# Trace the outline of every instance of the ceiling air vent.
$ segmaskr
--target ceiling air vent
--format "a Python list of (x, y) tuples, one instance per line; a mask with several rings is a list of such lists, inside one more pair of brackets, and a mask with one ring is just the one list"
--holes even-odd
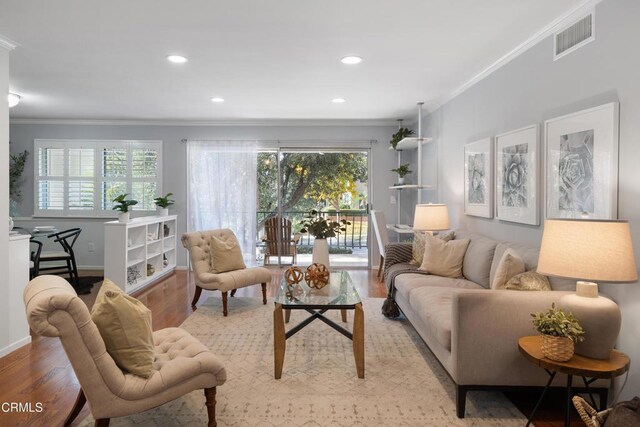
[(592, 12), (566, 27), (561, 31), (554, 34), (554, 61), (576, 50), (594, 40), (594, 13)]

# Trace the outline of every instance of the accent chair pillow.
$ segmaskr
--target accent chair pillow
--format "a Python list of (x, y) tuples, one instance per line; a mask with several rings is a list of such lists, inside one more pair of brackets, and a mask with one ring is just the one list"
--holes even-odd
[(150, 310), (139, 301), (127, 294), (110, 280), (105, 278), (102, 284), (91, 312), (92, 319), (104, 341), (107, 351), (122, 370), (147, 379), (153, 373), (153, 364), (155, 356), (152, 329), (152, 315)]
[[(426, 233), (418, 231), (414, 232), (414, 237), (412, 249), (412, 257), (411, 264), (419, 266), (421, 265), (424, 257), (425, 245), (425, 235), (430, 233)], [(455, 230), (445, 234), (439, 234), (435, 236), (435, 237), (447, 242), (455, 238)]]
[(508, 281), (513, 277), (519, 274), (524, 273), (526, 269), (524, 261), (520, 255), (514, 250), (508, 247), (504, 252), (497, 267), (491, 287), (493, 289), (498, 289), (496, 290), (504, 289)]
[(548, 290), (552, 290), (550, 283), (547, 277), (538, 273), (534, 270), (526, 272), (513, 276), (506, 284), (505, 289), (510, 290), (539, 291)]
[(221, 273), (231, 271), (244, 269), (246, 268), (239, 243), (234, 236), (225, 240), (212, 236), (210, 242), (211, 266), (210, 272), (215, 273)]
[(423, 260), (419, 269), (435, 275), (453, 278), (458, 278), (462, 277), (462, 265), (465, 254), (470, 241), (469, 239), (453, 240), (446, 242), (429, 234), (425, 234), (425, 251)]

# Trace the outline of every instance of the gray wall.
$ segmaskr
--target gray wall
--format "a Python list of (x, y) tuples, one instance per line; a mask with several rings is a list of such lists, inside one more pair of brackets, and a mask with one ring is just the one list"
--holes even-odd
[[(553, 40), (549, 37), (426, 117), (426, 134), (437, 138), (439, 163), (440, 197), (449, 207), (453, 227), (464, 227), (499, 239), (539, 246), (542, 234), (542, 226), (527, 226), (464, 215), (463, 196), (463, 147), (466, 143), (536, 123), (540, 124), (551, 118), (614, 101), (620, 101), (619, 218), (630, 220), (637, 262), (640, 266), (640, 142), (640, 57), (637, 50), (640, 33), (637, 19), (640, 15), (640, 3), (636, 0), (607, 0), (597, 5), (595, 25), (596, 40), (556, 62), (552, 60)], [(630, 377), (622, 398), (640, 395), (640, 285), (634, 284), (604, 284), (600, 290), (616, 300), (622, 309), (623, 323), (618, 347), (630, 356), (632, 361)]]
[[(176, 204), (171, 208), (171, 213), (179, 215), (179, 233), (186, 231), (186, 145), (180, 141), (185, 138), (192, 140), (280, 140), (284, 142), (295, 140), (379, 140), (372, 147), (372, 162), (370, 200), (374, 208), (384, 211), (388, 218), (395, 218), (396, 209), (390, 203), (388, 186), (394, 182), (395, 174), (389, 171), (395, 167), (395, 156), (387, 149), (390, 136), (395, 131), (393, 127), (383, 126), (218, 126), (102, 125), (22, 124), (10, 124), (11, 149), (13, 153), (26, 149), (33, 153), (33, 141), (40, 138), (97, 139), (138, 139), (163, 141), (163, 190), (175, 193)], [(25, 170), (25, 180), (22, 186), (23, 201), (20, 206), (21, 220), (15, 223), (22, 226), (45, 225), (57, 225), (67, 227), (81, 225), (83, 232), (77, 244), (80, 249), (77, 254), (79, 265), (85, 267), (102, 267), (104, 258), (103, 243), (103, 219), (41, 218), (29, 218), (33, 212), (33, 155), (30, 155)], [(178, 265), (186, 265), (185, 251), (179, 251)], [(87, 252), (90, 241), (95, 244), (95, 253)], [(377, 263), (377, 249), (372, 249), (371, 258)]]

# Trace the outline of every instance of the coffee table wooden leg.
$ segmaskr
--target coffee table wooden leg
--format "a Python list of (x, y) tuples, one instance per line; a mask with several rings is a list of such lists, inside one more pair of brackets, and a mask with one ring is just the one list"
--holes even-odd
[(282, 304), (275, 304), (274, 313), (274, 375), (275, 379), (280, 379), (282, 374), (283, 365), (286, 345), (285, 328)]
[(353, 349), (358, 378), (364, 378), (365, 368), (364, 333), (364, 314), (362, 304), (355, 304), (354, 317), (353, 340)]
[(345, 309), (341, 309), (341, 312), (342, 322), (347, 322), (347, 310)]
[(291, 314), (291, 309), (284, 309), (285, 321), (285, 323), (289, 323)]

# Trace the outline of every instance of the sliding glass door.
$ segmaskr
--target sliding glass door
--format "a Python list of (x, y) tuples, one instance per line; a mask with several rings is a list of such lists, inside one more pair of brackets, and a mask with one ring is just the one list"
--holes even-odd
[(317, 211), (317, 215), (336, 221), (344, 219), (350, 222), (346, 231), (333, 238), (328, 239), (331, 267), (368, 267), (367, 231), (368, 227), (368, 202), (369, 150), (306, 150), (281, 148), (273, 151), (259, 151), (257, 166), (257, 226), (259, 238), (257, 250), (258, 259), (269, 265), (285, 265), (294, 263), (302, 266), (310, 264), (314, 237), (307, 234), (300, 235), (301, 223), (310, 211)]

